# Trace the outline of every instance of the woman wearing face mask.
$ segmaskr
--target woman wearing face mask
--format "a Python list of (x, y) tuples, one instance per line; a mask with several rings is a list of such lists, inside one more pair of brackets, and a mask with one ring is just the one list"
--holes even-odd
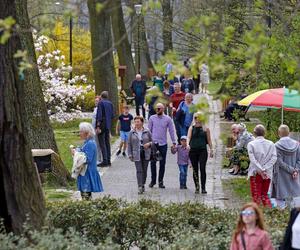
[(265, 226), (262, 212), (261, 211), (256, 203), (248, 203), (242, 207), (238, 220), (238, 222), (235, 230), (233, 236), (230, 248), (230, 250), (272, 250), (274, 249), (271, 242), (270, 238), (268, 234), (265, 230)]

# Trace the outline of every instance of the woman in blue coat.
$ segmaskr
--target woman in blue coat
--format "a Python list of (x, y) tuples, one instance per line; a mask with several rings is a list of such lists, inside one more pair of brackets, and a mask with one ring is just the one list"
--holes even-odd
[[(102, 192), (103, 188), (100, 176), (97, 170), (97, 148), (96, 144), (94, 140), (95, 133), (94, 129), (91, 124), (86, 122), (82, 122), (79, 126), (79, 130), (80, 138), (85, 142), (79, 150), (86, 154), (86, 159), (87, 169), (84, 175), (79, 175), (77, 179), (77, 185), (78, 189), (81, 193), (82, 199), (89, 200), (91, 199), (91, 192)], [(71, 153), (74, 154), (74, 148)]]

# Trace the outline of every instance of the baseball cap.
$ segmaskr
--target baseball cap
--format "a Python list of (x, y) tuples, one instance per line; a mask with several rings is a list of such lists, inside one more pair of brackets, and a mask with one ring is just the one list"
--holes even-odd
[(180, 140), (187, 140), (187, 136), (181, 136)]

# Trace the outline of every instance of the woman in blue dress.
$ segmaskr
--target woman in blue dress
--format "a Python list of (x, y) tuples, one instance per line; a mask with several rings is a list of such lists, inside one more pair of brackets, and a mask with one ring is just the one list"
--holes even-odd
[[(84, 142), (83, 146), (79, 150), (85, 153), (86, 157), (87, 170), (84, 176), (79, 175), (77, 179), (77, 185), (78, 189), (81, 193), (82, 199), (89, 200), (91, 199), (91, 192), (102, 192), (103, 188), (100, 176), (97, 170), (97, 147), (95, 142), (93, 138), (95, 137), (95, 132), (93, 127), (90, 123), (82, 122), (79, 126), (79, 131), (80, 137)], [(74, 148), (71, 153), (74, 154)]]

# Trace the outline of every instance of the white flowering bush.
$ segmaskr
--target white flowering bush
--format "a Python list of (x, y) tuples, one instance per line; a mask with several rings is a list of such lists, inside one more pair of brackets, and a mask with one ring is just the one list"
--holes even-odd
[[(93, 91), (93, 86), (87, 84), (87, 77), (84, 75), (79, 76), (75, 75), (72, 79), (69, 79), (69, 75), (72, 70), (71, 66), (65, 64), (65, 57), (58, 49), (51, 52), (46, 52), (46, 46), (50, 41), (48, 37), (44, 36), (38, 36), (35, 31), (33, 33), (35, 49), (37, 54), (37, 64), (42, 85), (44, 97), (47, 107), (50, 120), (60, 122), (65, 122), (72, 119), (81, 117), (81, 107), (76, 104), (80, 101), (78, 99), (84, 99), (86, 94), (90, 91)], [(79, 102), (83, 104), (82, 100)]]

